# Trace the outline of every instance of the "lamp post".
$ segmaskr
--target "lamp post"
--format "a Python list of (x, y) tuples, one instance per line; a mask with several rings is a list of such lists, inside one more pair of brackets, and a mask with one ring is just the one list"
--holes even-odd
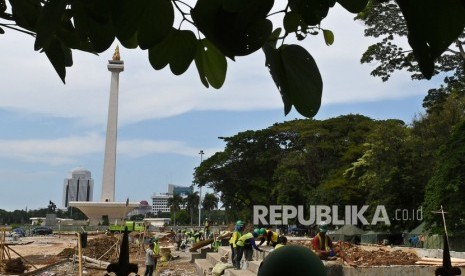
[[(199, 197), (199, 207), (198, 205), (199, 211), (199, 228), (201, 225), (201, 212), (202, 196), (202, 186), (200, 186)], [(203, 160), (203, 156), (204, 152), (203, 150), (200, 150), (199, 155), (200, 153), (200, 164), (201, 164)]]

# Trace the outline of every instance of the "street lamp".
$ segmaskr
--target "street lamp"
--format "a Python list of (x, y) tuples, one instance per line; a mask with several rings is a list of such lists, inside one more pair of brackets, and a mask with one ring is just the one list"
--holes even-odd
[[(199, 207), (198, 205), (199, 211), (199, 228), (201, 225), (201, 212), (202, 196), (202, 186), (200, 186), (199, 199)], [(200, 150), (199, 155), (200, 153), (200, 164), (201, 164), (203, 160), (203, 156), (204, 152), (203, 150)]]

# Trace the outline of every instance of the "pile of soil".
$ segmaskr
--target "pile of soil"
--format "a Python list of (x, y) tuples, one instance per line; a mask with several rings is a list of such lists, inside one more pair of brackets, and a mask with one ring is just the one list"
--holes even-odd
[(14, 258), (16, 259), (13, 259), (6, 261), (4, 267), (4, 271), (5, 273), (18, 274), (23, 274), (28, 268), (28, 267), (24, 265), (23, 261), (19, 258)]
[[(365, 250), (361, 246), (352, 244), (348, 242), (339, 242), (334, 244), (335, 251), (338, 252), (342, 249), (348, 259), (358, 266), (366, 267), (375, 266), (404, 265), (414, 265), (417, 260), (421, 259), (415, 254), (410, 252), (406, 252), (401, 250), (390, 250), (390, 248), (381, 247), (370, 250)], [(289, 244), (299, 244), (307, 247), (312, 249), (312, 245), (311, 241), (290, 241)]]
[[(103, 261), (112, 262), (118, 262), (119, 250), (121, 245), (122, 233), (121, 235), (107, 236), (104, 235), (87, 240), (87, 246), (82, 249), (82, 255), (95, 259), (99, 259)], [(58, 256), (63, 257), (71, 258), (76, 252), (76, 248), (67, 248), (58, 254)], [(134, 244), (130, 242), (130, 253), (135, 253), (140, 249)]]
[(401, 250), (397, 250), (391, 251), (387, 249), (381, 248), (374, 251), (370, 251), (364, 250), (357, 246), (349, 247), (345, 252), (347, 257), (359, 266), (378, 266), (401, 265), (414, 265), (420, 258), (413, 253), (405, 252)]

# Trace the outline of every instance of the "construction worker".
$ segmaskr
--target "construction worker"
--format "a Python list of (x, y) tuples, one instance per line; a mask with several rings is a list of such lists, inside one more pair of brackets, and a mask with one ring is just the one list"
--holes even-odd
[(208, 239), (210, 234), (210, 220), (209, 222), (208, 218), (205, 219), (204, 229), (205, 235), (204, 239)]
[(330, 237), (326, 235), (326, 233), (328, 229), (328, 225), (324, 224), (323, 224), (319, 226), (319, 231), (317, 235), (313, 238), (312, 243), (312, 248), (316, 255), (320, 257), (320, 259), (327, 259), (328, 257), (332, 257), (334, 256), (333, 245)]
[(284, 236), (281, 237), (281, 242), (277, 244), (276, 244), (274, 249), (276, 250), (282, 247), (287, 244), (287, 238)]
[(181, 229), (178, 229), (176, 234), (175, 236), (175, 240), (177, 247), (176, 251), (177, 250), (180, 250), (181, 243), (183, 239), (183, 235), (181, 231)]
[(160, 248), (158, 242), (158, 238), (156, 237), (152, 239), (154, 241), (149, 243), (149, 247), (146, 251), (146, 259), (145, 263), (146, 265), (146, 269), (144, 275), (145, 276), (152, 276), (154, 271), (156, 270), (157, 260), (157, 259), (160, 255)]
[(272, 245), (270, 246), (275, 247), (276, 245), (281, 243), (282, 237), (283, 236), (279, 236), (279, 234), (271, 230), (270, 228), (266, 230), (264, 228), (260, 228), (264, 230), (261, 231), (266, 231), (265, 235), (262, 237), (260, 243), (257, 245), (260, 246), (265, 242), (266, 239), (266, 244), (267, 246)]
[(236, 223), (235, 228), (233, 232), (229, 241), (229, 242), (231, 249), (231, 259), (233, 263), (234, 263), (236, 252), (236, 243), (241, 236), (242, 236), (244, 228), (244, 223), (240, 220), (239, 219)]
[(255, 244), (255, 239), (260, 237), (266, 233), (265, 229), (254, 229), (254, 231), (241, 236), (238, 240), (236, 244), (236, 253), (234, 265), (235, 269), (240, 269), (240, 263), (243, 255), (245, 255), (245, 259), (248, 261), (252, 261), (253, 249), (254, 249), (260, 252), (264, 252)]

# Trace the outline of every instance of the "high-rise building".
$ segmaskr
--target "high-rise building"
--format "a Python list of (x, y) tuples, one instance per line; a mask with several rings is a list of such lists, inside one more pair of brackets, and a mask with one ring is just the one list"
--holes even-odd
[(171, 184), (169, 184), (168, 187), (168, 194), (175, 195), (186, 196), (189, 194), (193, 193), (193, 187), (191, 186), (179, 186)]
[(79, 167), (74, 169), (70, 172), (69, 177), (64, 180), (63, 191), (63, 206), (67, 208), (70, 201), (93, 201), (93, 190), (94, 182), (91, 176), (91, 172), (81, 167)]

